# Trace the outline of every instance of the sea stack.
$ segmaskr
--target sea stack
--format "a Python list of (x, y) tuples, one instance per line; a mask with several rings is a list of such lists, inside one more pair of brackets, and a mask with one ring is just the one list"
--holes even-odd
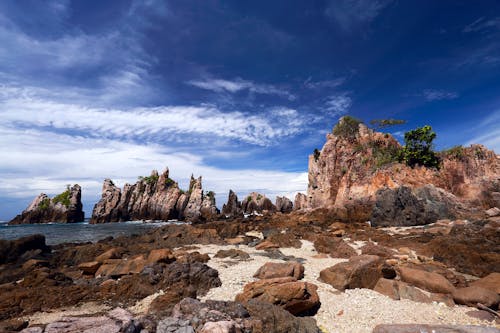
[(21, 224), (29, 224), (55, 222), (66, 223), (82, 222), (84, 219), (84, 213), (82, 209), (81, 194), (81, 187), (77, 184), (71, 187), (69, 185), (65, 191), (51, 198), (49, 198), (46, 194), (42, 193), (36, 197), (24, 211), (9, 222), (10, 225)]
[(214, 219), (219, 213), (215, 205), (215, 197), (213, 192), (204, 193), (202, 186), (202, 178), (191, 177), (190, 185), (188, 191), (181, 190), (176, 182), (169, 177), (169, 169), (167, 168), (160, 174), (154, 169), (150, 176), (140, 177), (134, 185), (127, 184), (121, 189), (114, 184), (109, 178), (104, 181), (101, 199), (94, 207), (90, 223), (94, 224), (101, 223), (135, 220), (166, 220), (177, 219), (196, 223)]

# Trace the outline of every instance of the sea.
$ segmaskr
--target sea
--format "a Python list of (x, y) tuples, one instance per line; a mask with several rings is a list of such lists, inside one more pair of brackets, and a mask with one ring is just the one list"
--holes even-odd
[(45, 235), (47, 245), (53, 245), (70, 242), (96, 242), (109, 236), (116, 237), (124, 235), (140, 234), (159, 227), (170, 224), (179, 224), (183, 222), (171, 221), (134, 221), (114, 223), (94, 224), (89, 224), (88, 218), (85, 221), (76, 223), (53, 223), (35, 224), (7, 225), (7, 221), (0, 221), (0, 239), (13, 240), (25, 236), (36, 234), (41, 234)]

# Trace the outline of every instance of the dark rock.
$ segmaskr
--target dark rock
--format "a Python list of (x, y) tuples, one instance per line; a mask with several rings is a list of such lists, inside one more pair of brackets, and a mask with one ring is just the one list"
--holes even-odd
[(438, 189), (432, 185), (427, 185), (417, 190), (414, 193), (410, 187), (402, 186), (395, 189), (386, 188), (376, 191), (376, 199), (371, 218), (372, 226), (404, 226), (421, 225), (433, 223), (439, 219), (443, 219), (453, 217), (452, 210), (452, 199), (448, 197), (444, 191)]
[(9, 222), (10, 225), (21, 224), (30, 224), (39, 223), (58, 222), (65, 223), (82, 222), (84, 219), (84, 213), (82, 209), (81, 194), (81, 187), (76, 183), (73, 187), (68, 186), (67, 190), (51, 199), (47, 195), (43, 193), (36, 197), (22, 213)]
[(17, 261), (25, 252), (35, 250), (40, 250), (43, 252), (47, 252), (51, 249), (46, 245), (45, 240), (45, 235), (36, 234), (34, 235), (26, 236), (13, 241), (5, 240), (0, 240), (0, 264)]
[(293, 204), (291, 200), (286, 197), (282, 197), (278, 196), (276, 198), (276, 208), (277, 212), (286, 213), (290, 213), (293, 209)]

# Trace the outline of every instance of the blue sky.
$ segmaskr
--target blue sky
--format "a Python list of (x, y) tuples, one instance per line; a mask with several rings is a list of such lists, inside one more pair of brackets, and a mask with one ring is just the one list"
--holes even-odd
[(41, 192), (52, 194), (61, 192), (68, 183), (78, 183), (83, 186), (84, 207), (88, 216), (99, 197), (103, 178), (110, 177), (121, 186), (154, 169), (170, 168), (172, 177), (186, 188), (190, 174), (203, 175), (204, 189), (216, 191), (219, 206), (225, 201), (230, 187), (242, 196), (254, 189), (273, 198), (278, 194), (292, 197), (297, 191), (305, 191), (307, 184), (307, 155), (324, 144), (325, 135), (342, 115), (349, 114), (367, 121), (379, 118), (404, 118), (408, 123), (392, 130), (398, 139), (407, 130), (430, 123), (438, 134), (436, 146), (441, 149), (460, 144), (481, 143), (500, 152), (500, 3), (496, 1), (419, 1), (359, 0), (315, 1), (97, 1), (83, 0), (35, 1), (0, 1), (0, 219), (9, 219), (26, 207), (33, 197)]

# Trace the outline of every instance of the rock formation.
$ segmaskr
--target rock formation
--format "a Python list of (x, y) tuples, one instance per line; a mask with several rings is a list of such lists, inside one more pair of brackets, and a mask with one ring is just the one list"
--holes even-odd
[(293, 209), (293, 204), (290, 199), (286, 198), (288, 197), (283, 197), (277, 196), (276, 199), (276, 209), (278, 212), (285, 213), (290, 213)]
[(276, 212), (276, 207), (265, 195), (254, 192), (251, 192), (241, 203), (244, 214), (263, 213), (272, 213)]
[(8, 223), (12, 225), (17, 224), (30, 224), (37, 223), (60, 222), (65, 223), (82, 222), (84, 219), (84, 213), (82, 209), (81, 194), (81, 187), (77, 184), (71, 187), (69, 185), (65, 191), (51, 199), (46, 194), (42, 193), (36, 197), (26, 209), (19, 215), (18, 215)]
[[(362, 221), (375, 220), (377, 225), (404, 225), (425, 224), (433, 222), (440, 218), (482, 215), (484, 210), (495, 206), (500, 207), (500, 158), (493, 152), (480, 145), (476, 145), (440, 153), (441, 166), (439, 170), (417, 166), (412, 168), (397, 162), (396, 155), (401, 146), (391, 135), (373, 131), (360, 123), (353, 136), (337, 136), (331, 133), (327, 135), (327, 140), (322, 149), (309, 156), (309, 181), (306, 198), (300, 194), (296, 196), (296, 209), (313, 208), (326, 208), (334, 210), (341, 219)], [(410, 215), (401, 217), (402, 213)], [(339, 125), (345, 120), (341, 118)]]
[(228, 199), (227, 203), (223, 205), (222, 212), (223, 215), (227, 217), (235, 217), (239, 216), (243, 214), (243, 211), (241, 203), (238, 199), (236, 193), (231, 190), (230, 190), (228, 195)]
[(307, 208), (307, 196), (303, 193), (297, 193), (295, 197), (294, 202), (293, 209), (295, 210), (299, 210), (305, 208)]
[(168, 167), (160, 176), (155, 169), (149, 177), (139, 177), (138, 182), (132, 185), (126, 183), (122, 190), (115, 185), (109, 178), (104, 181), (101, 200), (94, 207), (90, 223), (100, 223), (147, 219), (160, 220), (178, 219), (196, 222), (212, 219), (218, 214), (213, 191), (204, 196), (201, 177), (195, 179), (192, 175), (188, 192), (184, 193), (170, 177)]

